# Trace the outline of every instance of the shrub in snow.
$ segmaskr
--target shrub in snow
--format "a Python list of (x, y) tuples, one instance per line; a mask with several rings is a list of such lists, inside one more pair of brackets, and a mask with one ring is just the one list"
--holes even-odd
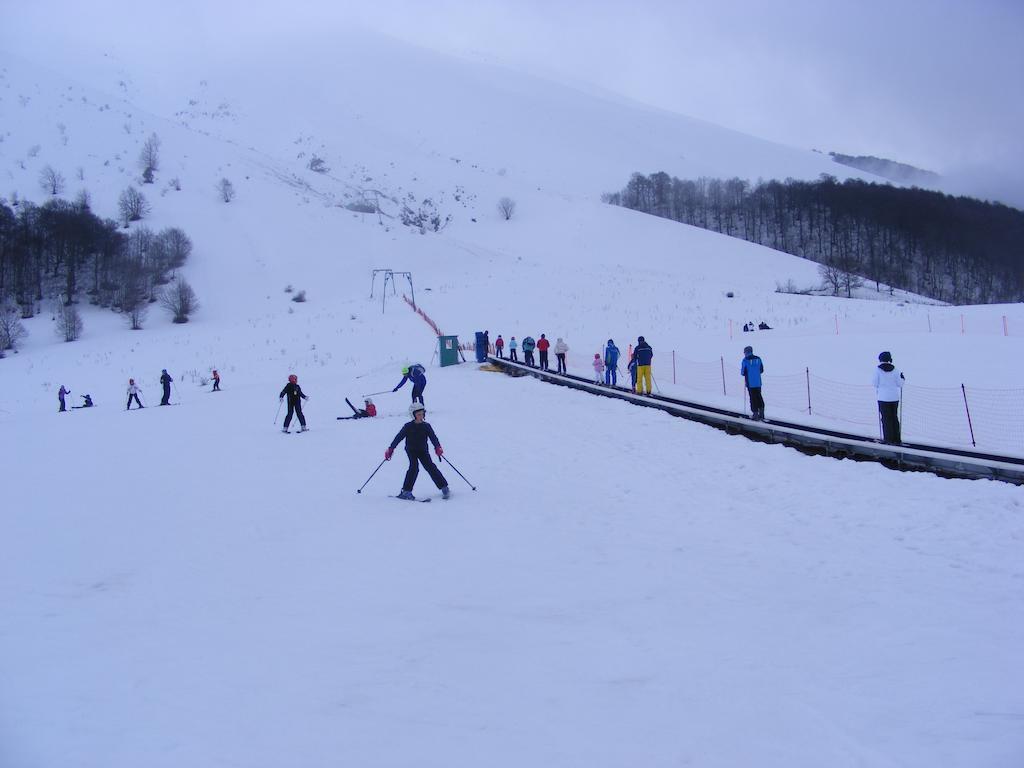
[(299, 303), (306, 302), (306, 290), (300, 290), (293, 296), (291, 300)]
[(145, 142), (141, 151), (139, 159), (139, 166), (141, 170), (144, 183), (153, 183), (154, 178), (154, 174), (159, 168), (159, 152), (161, 143), (159, 138), (154, 132)]
[(504, 218), (506, 220), (510, 220), (515, 210), (516, 206), (515, 201), (508, 197), (502, 197), (498, 203), (498, 209)]
[(195, 292), (184, 279), (180, 278), (161, 293), (159, 300), (163, 308), (172, 314), (174, 323), (188, 323), (189, 315), (198, 310), (199, 304)]
[(216, 187), (222, 201), (226, 203), (231, 202), (235, 195), (235, 190), (231, 181), (226, 178), (222, 178), (218, 183)]
[(66, 342), (71, 342), (77, 340), (80, 336), (83, 329), (83, 324), (79, 312), (74, 304), (65, 304), (59, 301), (56, 308), (55, 313), (56, 333)]
[(121, 220), (124, 227), (127, 228), (130, 222), (138, 221), (145, 217), (150, 211), (150, 205), (143, 194), (132, 186), (130, 186), (121, 193), (118, 203), (118, 207)]
[(16, 351), (18, 343), (27, 336), (27, 332), (21, 324), (18, 310), (12, 305), (2, 305), (0, 309), (0, 357), (7, 350)]

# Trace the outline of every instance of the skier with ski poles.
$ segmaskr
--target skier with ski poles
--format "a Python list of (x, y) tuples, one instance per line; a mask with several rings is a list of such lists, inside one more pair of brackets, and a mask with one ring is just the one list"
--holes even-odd
[(409, 461), (409, 465), (401, 491), (397, 498), (405, 500), (415, 500), (412, 491), (419, 472), (419, 465), (422, 464), (445, 500), (450, 497), (450, 491), (446, 480), (429, 455), (427, 444), (428, 438), (433, 445), (439, 460), (443, 455), (443, 450), (431, 425), (425, 421), (425, 406), (420, 402), (414, 402), (410, 407), (410, 414), (414, 419), (404, 425), (385, 452), (385, 460), (390, 460), (397, 445), (404, 439), (406, 444), (405, 448)]
[(130, 409), (133, 398), (141, 410), (144, 407), (139, 398), (140, 391), (132, 377), (129, 380), (127, 391), (128, 398), (126, 410), (130, 410)]
[(58, 394), (59, 404), (60, 402), (59, 412), (67, 412), (65, 397), (71, 394), (71, 391), (66, 389), (64, 385), (61, 385)]
[(300, 424), (300, 428), (299, 432), (304, 432), (308, 430), (302, 409), (302, 405), (301, 401), (309, 399), (302, 391), (297, 382), (297, 377), (294, 373), (288, 376), (288, 382), (279, 394), (279, 402), (284, 400), (287, 396), (287, 411), (282, 430), (283, 433), (290, 433), (289, 428), (293, 415), (297, 415)]
[[(617, 386), (617, 369), (620, 352), (612, 339), (608, 339), (604, 354), (605, 374), (605, 385)], [(635, 381), (633, 387), (635, 390)]]
[(171, 393), (171, 384), (173, 380), (169, 375), (166, 369), (162, 369), (160, 380), (163, 389), (163, 393), (161, 401), (159, 405), (163, 406), (170, 405), (169, 401)]
[(651, 366), (653, 355), (653, 348), (648, 344), (643, 336), (639, 336), (637, 346), (633, 352), (631, 363), (635, 360), (637, 367), (637, 379), (635, 387), (636, 394), (644, 394), (651, 395), (653, 391), (652, 383), (653, 381)]
[(405, 385), (406, 382), (412, 382), (412, 402), (418, 401), (423, 403), (423, 392), (427, 383), (425, 375), (425, 370), (423, 366), (419, 364), (413, 364), (402, 369), (403, 379), (393, 388), (392, 392), (396, 392)]
[(890, 444), (901, 444), (901, 430), (899, 416), (899, 407), (902, 397), (902, 390), (905, 378), (902, 372), (893, 365), (891, 352), (884, 351), (878, 355), (879, 364), (874, 370), (872, 383), (876, 390), (878, 407), (884, 442)]

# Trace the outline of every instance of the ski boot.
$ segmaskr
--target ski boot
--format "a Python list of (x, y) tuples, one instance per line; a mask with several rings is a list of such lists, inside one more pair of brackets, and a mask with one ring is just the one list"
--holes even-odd
[(403, 491), (398, 494), (396, 498), (404, 500), (415, 500), (415, 496), (409, 491)]
[(448, 499), (452, 496), (449, 488), (450, 487), (446, 486), (441, 489), (442, 497), (444, 499)]
[(299, 432), (304, 432), (308, 431), (308, 427), (303, 425), (300, 429)]
[(283, 428), (281, 431), (286, 434), (290, 434), (290, 430), (287, 428)]

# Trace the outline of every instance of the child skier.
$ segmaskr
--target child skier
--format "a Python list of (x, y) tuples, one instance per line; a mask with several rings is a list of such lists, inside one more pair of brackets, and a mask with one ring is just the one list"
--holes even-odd
[(409, 465), (401, 491), (397, 498), (405, 500), (415, 500), (412, 491), (419, 472), (419, 464), (422, 464), (445, 499), (450, 498), (450, 491), (447, 482), (429, 455), (426, 440), (430, 440), (439, 459), (443, 456), (443, 450), (431, 425), (425, 421), (425, 408), (422, 403), (416, 402), (409, 407), (413, 420), (404, 425), (385, 452), (385, 458), (389, 462), (397, 445), (404, 439), (406, 443), (405, 448), (409, 461)]
[(566, 356), (569, 348), (562, 338), (557, 338), (554, 350), (557, 362), (557, 372), (561, 374), (567, 374), (566, 360)]
[(133, 398), (138, 405), (140, 409), (144, 407), (139, 399), (139, 389), (136, 385), (133, 378), (130, 378), (127, 390), (128, 400), (126, 410), (130, 410), (131, 405)]
[(518, 362), (518, 358), (517, 351), (518, 345), (515, 337), (512, 336), (509, 343), (509, 360), (513, 362)]
[(595, 353), (594, 358), (592, 363), (594, 371), (594, 384), (602, 384), (604, 379), (603, 376), (605, 368), (605, 365), (599, 353)]
[(221, 378), (217, 370), (213, 369), (212, 371), (213, 387), (211, 391), (220, 391), (220, 382)]
[(289, 433), (289, 428), (293, 415), (297, 415), (300, 425), (300, 432), (308, 431), (302, 409), (301, 401), (309, 399), (302, 391), (297, 382), (297, 375), (291, 374), (288, 378), (288, 382), (282, 390), (278, 399), (282, 400), (287, 396), (288, 400), (287, 402), (288, 408), (285, 420), (283, 426), (282, 432)]
[(375, 417), (377, 412), (372, 400), (367, 397), (364, 401), (364, 408), (360, 409), (356, 409), (346, 397), (346, 402), (353, 411), (353, 415), (349, 416), (337, 417), (337, 420), (342, 420), (357, 419), (371, 417)]
[(503, 358), (503, 352), (505, 343), (501, 335), (499, 334), (494, 344), (496, 352), (497, 357)]

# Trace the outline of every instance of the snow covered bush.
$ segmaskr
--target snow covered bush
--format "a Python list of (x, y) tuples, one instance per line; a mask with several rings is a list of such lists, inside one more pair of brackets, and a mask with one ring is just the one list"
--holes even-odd
[(508, 197), (502, 197), (498, 203), (498, 209), (504, 218), (506, 220), (510, 220), (515, 211), (516, 205), (515, 201)]
[(306, 290), (300, 290), (290, 299), (294, 302), (301, 303), (306, 302)]

